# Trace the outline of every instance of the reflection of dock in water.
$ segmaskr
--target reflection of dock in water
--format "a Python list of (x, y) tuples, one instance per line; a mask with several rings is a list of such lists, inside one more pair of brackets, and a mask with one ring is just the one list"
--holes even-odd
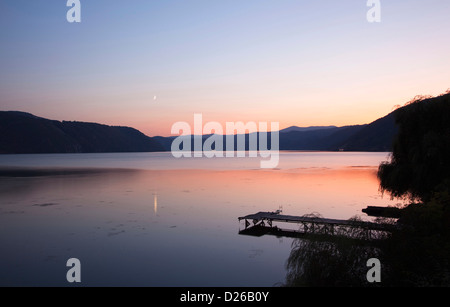
[(239, 234), (244, 235), (259, 237), (265, 235), (272, 235), (278, 237), (287, 237), (296, 238), (301, 236), (305, 234), (299, 231), (283, 229), (276, 227), (278, 226), (272, 227), (265, 226), (259, 225), (255, 225), (253, 226), (239, 231)]
[[(379, 234), (389, 232), (396, 228), (396, 225), (356, 220), (351, 219), (349, 220), (329, 219), (310, 215), (300, 216), (282, 215), (280, 210), (273, 212), (260, 212), (237, 218), (245, 221), (245, 228), (239, 231), (239, 234), (255, 236), (269, 235), (289, 237), (299, 237), (307, 234), (330, 235), (347, 235), (350, 237), (363, 237), (370, 239), (380, 237)], [(276, 222), (295, 224), (299, 226), (297, 230), (291, 229), (282, 229), (273, 223)]]

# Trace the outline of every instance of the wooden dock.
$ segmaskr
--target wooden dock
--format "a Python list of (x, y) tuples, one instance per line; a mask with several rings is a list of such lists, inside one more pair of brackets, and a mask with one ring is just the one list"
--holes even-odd
[(385, 207), (371, 206), (366, 207), (368, 208), (362, 209), (362, 213), (363, 212), (370, 216), (378, 217), (399, 218), (400, 218), (402, 213), (403, 209), (402, 209), (395, 207)]
[[(273, 212), (260, 212), (237, 218), (239, 221), (244, 220), (245, 229), (239, 231), (239, 234), (258, 236), (266, 234), (270, 234), (280, 236), (294, 237), (306, 234), (345, 235), (358, 237), (362, 237), (369, 239), (380, 237), (380, 233), (384, 233), (389, 232), (396, 228), (396, 224), (386, 224), (355, 220), (344, 220), (323, 218), (309, 215), (301, 216), (282, 215), (280, 210)], [(273, 222), (291, 223), (298, 224), (298, 229), (281, 229)]]

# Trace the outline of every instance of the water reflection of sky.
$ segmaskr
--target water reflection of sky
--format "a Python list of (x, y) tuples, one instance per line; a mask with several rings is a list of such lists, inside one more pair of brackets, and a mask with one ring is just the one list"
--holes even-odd
[(67, 259), (74, 257), (82, 262), (82, 285), (199, 286), (271, 286), (284, 281), (286, 260), (289, 255), (291, 239), (271, 237), (254, 238), (238, 235), (239, 226), (238, 217), (259, 211), (273, 211), (282, 206), (285, 214), (298, 215), (316, 212), (331, 218), (347, 218), (362, 214), (360, 210), (368, 205), (391, 205), (389, 198), (378, 195), (378, 183), (373, 166), (362, 163), (364, 167), (316, 168), (294, 168), (275, 170), (244, 169), (230, 170), (205, 169), (201, 170), (120, 170), (26, 177), (0, 177), (0, 240), (2, 244), (0, 285), (66, 285)]

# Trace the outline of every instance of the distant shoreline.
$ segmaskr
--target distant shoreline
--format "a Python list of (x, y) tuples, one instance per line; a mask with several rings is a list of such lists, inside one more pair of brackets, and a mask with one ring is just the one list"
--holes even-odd
[[(32, 153), (0, 153), (0, 157), (10, 155), (14, 156), (19, 155), (71, 155), (94, 154), (120, 154), (135, 153), (140, 154), (153, 153), (157, 154), (158, 153), (169, 153), (172, 151), (149, 151), (148, 152), (142, 151), (123, 151), (101, 152), (52, 152), (44, 153), (40, 152)], [(297, 153), (309, 153), (307, 152), (314, 153), (391, 153), (391, 151), (377, 150), (372, 151), (354, 150), (343, 151), (339, 150), (313, 150), (315, 149), (307, 150), (296, 150), (280, 149), (279, 152), (290, 153), (288, 152)], [(240, 151), (234, 150), (235, 153)], [(245, 152), (249, 152), (247, 149)]]

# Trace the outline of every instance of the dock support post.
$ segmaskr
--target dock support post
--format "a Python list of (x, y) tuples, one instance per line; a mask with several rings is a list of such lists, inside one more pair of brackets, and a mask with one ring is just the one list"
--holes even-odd
[(250, 226), (250, 222), (249, 224), (248, 220), (245, 219), (245, 229), (249, 228), (247, 227)]

